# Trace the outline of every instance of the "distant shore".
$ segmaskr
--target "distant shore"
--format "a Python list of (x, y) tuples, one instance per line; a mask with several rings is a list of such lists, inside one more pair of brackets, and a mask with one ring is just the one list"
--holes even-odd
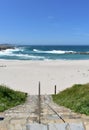
[(58, 92), (68, 87), (70, 87), (74, 84), (79, 84), (88, 83), (89, 81), (89, 60), (58, 60), (52, 61), (54, 60), (48, 61), (29, 61), (9, 60), (0, 60), (0, 84), (4, 84), (16, 90), (20, 90), (26, 92), (27, 92), (30, 94), (37, 94), (38, 92), (38, 86), (39, 80), (41, 83), (41, 93), (44, 94), (53, 94), (54, 92), (54, 86), (57, 85), (57, 92)]

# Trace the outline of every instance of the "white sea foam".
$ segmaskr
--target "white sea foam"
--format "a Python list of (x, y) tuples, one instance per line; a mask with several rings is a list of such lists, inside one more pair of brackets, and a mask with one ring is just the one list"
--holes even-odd
[(34, 52), (39, 53), (44, 53), (57, 54), (61, 54), (72, 53), (76, 53), (73, 51), (69, 51), (57, 50), (47, 51), (43, 51), (35, 49), (33, 49)]
[(35, 56), (27, 54), (18, 54), (13, 52), (17, 52), (22, 51), (24, 50), (21, 48), (16, 48), (14, 49), (8, 49), (0, 51), (0, 56), (7, 56), (14, 57), (12, 56), (17, 57), (18, 57), (22, 59), (45, 59), (45, 57), (43, 56)]
[(12, 54), (12, 56), (15, 56), (27, 59), (44, 59), (46, 57), (40, 56), (36, 56), (25, 54)]
[(12, 54), (14, 52), (25, 51), (21, 48), (16, 48), (14, 49), (8, 49), (0, 51), (0, 55), (5, 55)]

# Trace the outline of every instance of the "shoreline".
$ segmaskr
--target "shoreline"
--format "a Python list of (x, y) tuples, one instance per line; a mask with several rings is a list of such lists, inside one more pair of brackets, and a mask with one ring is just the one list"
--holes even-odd
[(27, 60), (4, 60), (0, 59), (0, 84), (4, 84), (7, 86), (16, 90), (27, 92), (32, 95), (37, 94), (38, 94), (38, 88), (39, 80), (41, 83), (41, 94), (53, 94), (54, 92), (54, 86), (57, 85), (57, 92), (61, 91), (67, 88), (72, 86), (74, 84), (79, 84), (88, 83), (89, 81), (89, 60), (49, 60), (42, 61), (36, 60), (37, 61)]

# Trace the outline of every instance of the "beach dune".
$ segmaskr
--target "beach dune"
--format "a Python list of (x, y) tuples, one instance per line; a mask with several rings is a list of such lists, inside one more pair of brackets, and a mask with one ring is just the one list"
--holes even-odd
[(40, 80), (41, 86), (41, 94), (53, 94), (54, 92), (54, 87), (56, 84), (57, 88), (57, 92), (64, 90), (66, 88), (70, 87), (74, 84), (79, 84), (88, 83), (89, 81), (89, 60), (67, 60), (43, 61), (31, 61), (9, 60), (0, 60), (0, 84), (4, 84), (9, 87), (14, 89), (17, 90), (23, 91), (33, 95), (36, 94), (38, 94), (38, 85)]

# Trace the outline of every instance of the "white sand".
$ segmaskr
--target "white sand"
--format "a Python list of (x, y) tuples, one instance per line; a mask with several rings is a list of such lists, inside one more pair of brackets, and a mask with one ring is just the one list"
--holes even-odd
[(38, 83), (40, 80), (41, 84), (41, 93), (44, 94), (50, 94), (54, 93), (54, 85), (57, 85), (57, 92), (58, 92), (68, 87), (70, 87), (74, 84), (84, 83), (88, 83), (89, 81), (89, 60), (71, 61), (72, 60), (66, 61), (62, 60), (56, 61), (18, 61), (4, 60), (0, 60), (0, 84), (4, 84), (16, 90), (19, 90), (27, 92), (30, 94), (37, 94), (38, 92)]

